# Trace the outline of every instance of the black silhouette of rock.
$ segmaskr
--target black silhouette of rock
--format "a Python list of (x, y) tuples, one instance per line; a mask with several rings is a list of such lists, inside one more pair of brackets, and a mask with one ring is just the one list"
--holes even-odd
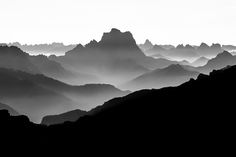
[(0, 103), (0, 110), (7, 110), (8, 111), (10, 115), (14, 116), (21, 115), (16, 111), (14, 111), (16, 110), (12, 108), (7, 105)]
[[(25, 118), (10, 117), (8, 113), (4, 111), (0, 111), (0, 115), (1, 127), (8, 139), (20, 140), (24, 146), (35, 144), (58, 148), (60, 146), (71, 149), (76, 141), (76, 147), (82, 148), (90, 146), (89, 149), (94, 148), (105, 148), (111, 150), (119, 150), (120, 152), (145, 153), (157, 153), (157, 145), (166, 155), (170, 149), (180, 153), (186, 153), (186, 149), (193, 151), (200, 151), (205, 153), (207, 148), (210, 153), (217, 148), (230, 147), (234, 130), (233, 122), (234, 122), (234, 93), (232, 92), (236, 87), (235, 81), (236, 77), (236, 66), (224, 68), (223, 70), (213, 71), (209, 76), (201, 74), (196, 80), (191, 80), (177, 87), (171, 87), (158, 90), (144, 90), (136, 92), (124, 97), (114, 99), (107, 102), (103, 105), (92, 110), (89, 115), (82, 117), (77, 122), (70, 122), (59, 125), (55, 125), (47, 127), (32, 124)], [(11, 134), (13, 131), (17, 130), (20, 134)]]
[(75, 111), (72, 111), (58, 115), (45, 116), (42, 120), (41, 124), (45, 125), (49, 125), (62, 124), (66, 122), (73, 122), (77, 121), (80, 117), (84, 116), (88, 113), (85, 111), (77, 110), (73, 110)]

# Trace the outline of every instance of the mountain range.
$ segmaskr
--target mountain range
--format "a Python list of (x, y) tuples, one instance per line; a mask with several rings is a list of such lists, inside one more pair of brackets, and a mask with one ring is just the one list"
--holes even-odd
[(210, 46), (205, 43), (201, 43), (201, 45), (199, 46), (192, 46), (188, 44), (184, 46), (185, 45), (181, 44), (175, 47), (174, 46), (164, 47), (161, 45), (154, 45), (150, 46), (150, 42), (151, 43), (148, 39), (149, 42), (145, 42), (145, 43), (140, 45), (139, 44), (140, 48), (145, 47), (145, 45), (150, 49), (142, 49), (144, 53), (148, 56), (158, 56), (160, 55), (164, 57), (164, 58), (168, 58), (171, 60), (178, 60), (176, 61), (186, 60), (190, 62), (194, 62), (192, 61), (199, 59), (197, 58), (203, 57), (209, 59), (216, 57), (218, 54), (224, 51), (224, 49), (233, 49), (233, 46), (222, 46), (219, 44), (213, 44)]
[(62, 113), (76, 109), (89, 110), (97, 106), (114, 97), (124, 96), (130, 92), (126, 91), (122, 91), (110, 85), (100, 84), (91, 84), (80, 86), (72, 86), (45, 76), (41, 74), (32, 74), (20, 71), (17, 71), (8, 69), (0, 68), (0, 99), (2, 103), (8, 104), (22, 114), (29, 116), (30, 120), (39, 123), (43, 116)]
[(88, 73), (96, 76), (105, 82), (117, 85), (146, 72), (147, 72), (156, 68), (163, 68), (172, 64), (178, 64), (174, 61), (170, 61), (166, 59), (153, 59), (155, 58), (145, 56), (145, 55), (137, 45), (135, 40), (130, 32), (122, 32), (119, 30), (114, 28), (109, 32), (103, 34), (102, 39), (98, 42), (93, 40), (85, 46), (81, 45), (77, 45), (73, 50), (69, 51), (63, 56), (58, 57), (54, 56), (49, 57), (50, 59), (58, 62), (66, 68)]
[[(199, 151), (199, 146), (211, 151), (218, 147), (222, 148), (222, 146), (229, 147), (232, 140), (231, 138), (234, 134), (233, 124), (234, 120), (234, 106), (233, 104), (234, 92), (226, 92), (235, 90), (236, 66), (232, 66), (216, 71), (211, 72), (209, 76), (200, 74), (196, 80), (193, 79), (177, 87), (172, 87), (155, 90), (144, 90), (132, 93), (124, 97), (113, 99), (90, 111), (91, 114), (85, 116), (74, 122), (70, 122), (58, 125), (54, 125), (47, 127), (30, 123), (26, 117), (12, 117), (4, 111), (0, 111), (1, 131), (6, 134), (12, 136), (8, 136), (7, 140), (15, 139), (23, 142), (25, 146), (31, 144), (41, 145), (43, 142), (45, 147), (49, 146), (57, 148), (62, 145), (64, 149), (71, 148), (75, 144), (71, 141), (77, 142), (76, 147), (81, 148), (91, 146), (88, 148), (106, 148), (110, 150), (128, 151), (148, 154), (146, 152), (155, 153), (158, 147), (164, 152), (170, 149), (176, 151), (186, 152), (186, 150)], [(10, 134), (17, 129), (19, 134)], [(11, 127), (11, 130), (5, 129)]]
[(25, 52), (26, 52), (32, 55), (38, 55), (43, 54), (48, 56), (53, 54), (58, 56), (59, 55), (64, 55), (65, 53), (66, 52), (74, 48), (77, 45), (70, 44), (72, 45), (65, 45), (62, 43), (57, 43), (55, 42), (51, 44), (41, 44), (29, 45), (25, 44), (23, 45), (17, 42), (12, 43), (6, 44), (6, 45), (10, 46), (14, 46), (18, 47)]
[(159, 89), (164, 87), (175, 86), (179, 85), (185, 82), (186, 82), (192, 78), (196, 78), (199, 74), (199, 73), (194, 71), (190, 71), (178, 64), (174, 65), (171, 65), (165, 68), (161, 69), (157, 69), (146, 73), (130, 81), (122, 86), (124, 88), (130, 89), (131, 90), (150, 89), (154, 88)]

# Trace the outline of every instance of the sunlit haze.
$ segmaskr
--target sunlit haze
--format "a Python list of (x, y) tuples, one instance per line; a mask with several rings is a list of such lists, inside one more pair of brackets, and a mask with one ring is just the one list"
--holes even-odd
[(236, 44), (235, 36), (236, 36), (236, 0), (116, 0), (61, 0), (1, 0), (0, 11), (1, 24), (0, 35), (0, 43), (16, 42), (17, 41), (24, 44), (62, 42), (66, 44), (75, 44), (80, 43), (84, 44), (93, 39), (100, 40), (103, 33), (108, 31), (114, 27), (126, 31), (131, 31), (138, 43), (143, 43), (148, 37), (153, 43), (162, 44), (177, 44), (181, 43), (186, 44), (199, 44), (204, 41), (209, 44), (218, 42), (222, 44)]

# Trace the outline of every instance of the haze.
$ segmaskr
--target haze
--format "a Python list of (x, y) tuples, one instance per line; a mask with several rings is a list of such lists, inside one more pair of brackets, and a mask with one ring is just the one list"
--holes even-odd
[(1, 25), (0, 34), (0, 43), (5, 43), (18, 41), (24, 44), (48, 43), (57, 42), (62, 42), (66, 44), (76, 44), (80, 43), (84, 44), (93, 39), (99, 40), (103, 32), (107, 32), (113, 27), (118, 28), (124, 31), (128, 30), (132, 32), (137, 42), (141, 43), (148, 38), (154, 43), (163, 44), (172, 44), (176, 45), (180, 43), (187, 44), (199, 44), (204, 41), (209, 44), (218, 42), (222, 44), (236, 44), (235, 38), (236, 34), (236, 1), (234, 0), (121, 0), (117, 1), (111, 0), (60, 0), (1, 0), (0, 11)]

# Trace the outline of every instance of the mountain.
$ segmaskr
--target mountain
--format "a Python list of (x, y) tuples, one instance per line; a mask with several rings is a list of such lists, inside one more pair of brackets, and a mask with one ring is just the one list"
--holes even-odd
[(0, 103), (0, 110), (7, 110), (8, 111), (10, 115), (15, 116), (20, 115), (17, 111), (7, 105)]
[(201, 45), (199, 46), (193, 46), (188, 44), (184, 46), (185, 45), (181, 44), (175, 47), (171, 46), (167, 48), (163, 46), (159, 45), (154, 46), (151, 49), (144, 51), (145, 54), (149, 56), (161, 55), (165, 57), (165, 58), (169, 58), (171, 60), (178, 60), (176, 61), (186, 60), (190, 62), (192, 62), (198, 59), (199, 57), (212, 58), (216, 57), (219, 53), (223, 51), (223, 47), (219, 44), (213, 44), (210, 46), (205, 43), (201, 43)]
[(29, 116), (30, 120), (37, 122), (37, 123), (41, 121), (41, 118), (47, 115), (53, 115), (58, 114), (77, 109), (85, 110), (89, 110), (97, 106), (102, 104), (106, 101), (115, 97), (124, 96), (130, 92), (120, 90), (111, 85), (99, 84), (92, 84), (80, 86), (72, 86), (53, 79), (40, 74), (35, 75), (20, 71), (15, 71), (13, 70), (0, 68), (0, 99), (2, 103), (8, 104), (22, 114)]
[[(52, 147), (65, 149), (68, 147), (70, 151), (73, 145), (76, 142), (76, 148), (93, 148), (114, 150), (124, 153), (128, 152), (141, 154), (154, 153), (158, 154), (162, 153), (169, 154), (170, 149), (175, 153), (186, 153), (186, 151), (204, 153), (208, 152), (211, 154), (216, 149), (232, 148), (232, 138), (235, 132), (233, 124), (234, 120), (234, 104), (229, 102), (234, 102), (234, 92), (229, 92), (235, 90), (236, 86), (235, 82), (236, 78), (236, 66), (235, 66), (212, 72), (209, 76), (200, 74), (196, 80), (191, 80), (177, 87), (172, 87), (155, 90), (144, 90), (136, 92), (124, 97), (112, 99), (101, 106), (90, 111), (92, 114), (81, 117), (78, 121), (54, 126), (45, 127), (38, 125), (34, 125), (28, 122), (27, 118), (19, 118), (11, 117), (5, 112), (0, 112), (1, 127), (7, 138), (7, 140), (18, 139), (24, 143), (23, 146), (35, 144), (47, 146), (51, 149)], [(16, 130), (21, 134), (12, 134)], [(4, 138), (0, 139), (4, 142)], [(224, 155), (226, 150), (223, 150)]]
[(198, 72), (191, 71), (184, 69), (181, 65), (177, 64), (178, 65), (170, 65), (170, 66), (163, 69), (157, 69), (153, 71), (146, 73), (130, 81), (122, 86), (124, 89), (135, 90), (146, 89), (155, 88), (157, 89), (170, 86), (176, 86), (188, 81), (189, 80), (192, 78), (196, 78), (199, 74)]
[(154, 56), (159, 55), (165, 56), (167, 54), (165, 54), (167, 50), (162, 47), (158, 45), (154, 45), (153, 47), (145, 51), (144, 51), (147, 56), (153, 56), (156, 55)]
[(7, 68), (12, 69), (19, 70), (31, 73), (40, 73), (40, 70), (33, 64), (31, 62), (29, 58), (29, 55), (18, 48), (13, 46), (10, 47), (6, 46), (0, 46), (0, 68)]
[(17, 42), (13, 43), (9, 43), (8, 45), (10, 46), (14, 46), (18, 47), (25, 52), (26, 52), (32, 55), (38, 55), (42, 54), (47, 55), (53, 55), (51, 54), (58, 55), (64, 55), (65, 53), (66, 52), (73, 49), (76, 45), (65, 45), (62, 43), (55, 43), (55, 42), (51, 44), (42, 44), (30, 45), (26, 45), (28, 44), (23, 45)]
[(196, 52), (194, 47), (190, 45), (183, 46), (185, 45), (182, 44), (180, 45), (179, 45), (175, 48), (174, 49), (170, 49), (168, 52), (168, 55), (167, 56), (173, 59), (178, 60), (184, 60), (182, 59), (189, 61), (195, 60), (198, 56), (199, 58), (199, 54)]
[(139, 47), (141, 50), (145, 52), (146, 51), (153, 48), (153, 44), (151, 43), (152, 42), (147, 39), (144, 44), (140, 44)]
[(122, 32), (119, 30), (114, 28), (109, 32), (103, 34), (102, 39), (98, 42), (94, 40), (84, 46), (82, 45), (77, 45), (73, 50), (69, 51), (63, 56), (50, 58), (60, 63), (68, 69), (72, 69), (79, 72), (91, 74), (96, 76), (104, 82), (114, 84), (116, 85), (135, 77), (148, 71), (152, 69), (165, 67), (173, 63), (174, 65), (174, 62), (163, 59), (155, 59), (151, 57), (147, 57), (140, 49), (137, 45), (135, 40), (130, 32)]
[(198, 48), (197, 46), (197, 53), (201, 56), (208, 58), (210, 58), (210, 59), (215, 57), (220, 53), (223, 51), (223, 50), (220, 44), (213, 44), (210, 46), (209, 47), (206, 43), (202, 43)]
[(96, 76), (89, 75), (87, 74), (81, 73), (66, 69), (59, 63), (55, 61), (51, 60), (47, 57), (43, 55), (38, 55), (36, 56), (30, 56), (29, 58), (32, 63), (33, 64), (39, 69), (41, 73), (49, 77), (71, 84), (77, 84), (75, 85), (90, 83), (99, 82), (98, 78), (96, 78)]
[(208, 59), (205, 57), (201, 57), (199, 58), (190, 64), (191, 65), (195, 67), (204, 66), (206, 63), (207, 65)]
[(72, 111), (58, 115), (54, 115), (48, 116), (43, 117), (41, 124), (45, 125), (49, 125), (62, 124), (66, 122), (74, 122), (76, 121), (81, 117), (87, 114), (87, 112), (85, 111), (78, 110), (74, 110)]
[(226, 51), (223, 52), (219, 54), (214, 58), (208, 61), (207, 64), (201, 67), (198, 67), (197, 70), (203, 73), (207, 73), (206, 74), (212, 71), (213, 70), (218, 70), (223, 68), (229, 65), (236, 65), (236, 57), (234, 56), (230, 53)]
[(236, 51), (236, 46), (232, 45), (222, 45), (222, 48), (226, 51)]

